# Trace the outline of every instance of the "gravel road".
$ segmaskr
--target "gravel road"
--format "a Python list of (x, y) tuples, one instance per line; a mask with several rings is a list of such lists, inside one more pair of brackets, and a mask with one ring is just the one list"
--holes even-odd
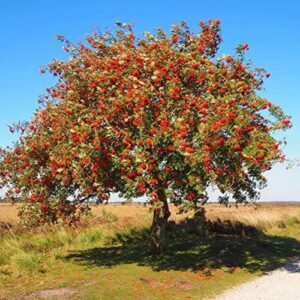
[(274, 271), (268, 274), (250, 282), (241, 285), (227, 291), (223, 294), (214, 299), (217, 300), (276, 300), (300, 300), (300, 258), (296, 262), (289, 264), (282, 268)]

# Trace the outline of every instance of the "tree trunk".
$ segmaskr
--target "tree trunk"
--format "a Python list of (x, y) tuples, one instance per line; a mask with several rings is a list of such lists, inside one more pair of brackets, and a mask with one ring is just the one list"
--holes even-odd
[(167, 200), (164, 194), (165, 193), (161, 193), (159, 198), (163, 203), (163, 207), (154, 209), (152, 227), (151, 225), (150, 242), (150, 248), (151, 252), (155, 254), (159, 254), (162, 253), (165, 248), (166, 242), (166, 228), (169, 216), (171, 215), (168, 205)]

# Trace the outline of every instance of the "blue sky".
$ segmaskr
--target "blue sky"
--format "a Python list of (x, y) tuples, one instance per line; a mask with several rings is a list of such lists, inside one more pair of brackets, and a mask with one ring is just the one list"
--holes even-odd
[[(37, 96), (53, 83), (51, 78), (39, 75), (39, 67), (45, 65), (55, 58), (65, 58), (60, 43), (55, 41), (56, 34), (62, 34), (74, 41), (83, 40), (85, 35), (96, 29), (101, 30), (114, 27), (115, 20), (134, 23), (138, 34), (160, 27), (167, 29), (173, 24), (185, 19), (194, 31), (198, 30), (197, 21), (211, 19), (220, 19), (222, 23), (222, 34), (224, 41), (219, 53), (230, 53), (238, 43), (249, 43), (250, 49), (248, 56), (259, 66), (267, 68), (271, 75), (265, 85), (264, 96), (283, 107), (286, 112), (291, 115), (294, 128), (285, 134), (288, 144), (285, 150), (289, 158), (300, 158), (300, 103), (299, 99), (300, 79), (300, 33), (300, 2), (296, 0), (276, 1), (264, 0), (205, 0), (141, 1), (59, 0), (29, 0), (23, 1), (15, 0), (5, 1), (1, 0), (0, 6), (0, 146), (9, 145), (15, 138), (8, 133), (7, 124), (21, 120), (29, 120), (37, 106)], [(300, 200), (300, 168), (286, 171), (284, 166), (277, 166), (274, 170), (268, 173), (269, 185), (262, 195), (262, 200)]]

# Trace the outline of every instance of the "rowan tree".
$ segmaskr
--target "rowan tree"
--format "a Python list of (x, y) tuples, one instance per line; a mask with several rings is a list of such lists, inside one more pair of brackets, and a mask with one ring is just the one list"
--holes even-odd
[(26, 200), (25, 215), (28, 207), (33, 207), (40, 223), (63, 221), (72, 222), (77, 218), (83, 203), (89, 199), (95, 199), (100, 202), (109, 200), (111, 192), (127, 198), (143, 196), (153, 205), (153, 223), (151, 229), (151, 246), (154, 252), (161, 252), (165, 243), (165, 228), (170, 215), (169, 203), (193, 207), (208, 202), (207, 188), (212, 185), (218, 187), (222, 194), (218, 201), (226, 203), (231, 196), (238, 203), (252, 201), (257, 198), (259, 189), (265, 185), (264, 171), (270, 170), (275, 163), (283, 159), (280, 143), (274, 136), (274, 131), (288, 129), (291, 125), (289, 119), (278, 106), (259, 95), (264, 79), (269, 76), (266, 70), (256, 67), (244, 57), (249, 45), (239, 45), (233, 54), (215, 57), (221, 41), (219, 19), (206, 22), (200, 22), (200, 32), (193, 35), (185, 22), (172, 27), (170, 35), (160, 29), (153, 33), (145, 33), (143, 38), (136, 39), (131, 25), (118, 23), (116, 31), (88, 35), (85, 42), (74, 45), (62, 36), (57, 37), (64, 43), (64, 49), (71, 57), (66, 61), (54, 61), (40, 72), (48, 71), (57, 77), (57, 83), (38, 99), (41, 105), (28, 124), (19, 124), (16, 128), (21, 129), (21, 136), (13, 147), (2, 150), (0, 171), (2, 186), (9, 187), (8, 195)]

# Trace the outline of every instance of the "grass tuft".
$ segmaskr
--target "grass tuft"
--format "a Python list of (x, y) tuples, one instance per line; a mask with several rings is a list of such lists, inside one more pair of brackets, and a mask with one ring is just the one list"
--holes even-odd
[(88, 245), (86, 244), (92, 244), (97, 242), (102, 243), (104, 243), (106, 239), (105, 232), (100, 228), (92, 228), (88, 231), (86, 231), (79, 234), (76, 238), (75, 243)]
[(12, 263), (16, 264), (19, 270), (33, 271), (36, 270), (38, 271), (43, 269), (41, 267), (42, 255), (39, 255), (41, 254), (31, 252), (27, 253), (23, 252), (19, 252), (19, 253), (14, 255), (11, 259)]

